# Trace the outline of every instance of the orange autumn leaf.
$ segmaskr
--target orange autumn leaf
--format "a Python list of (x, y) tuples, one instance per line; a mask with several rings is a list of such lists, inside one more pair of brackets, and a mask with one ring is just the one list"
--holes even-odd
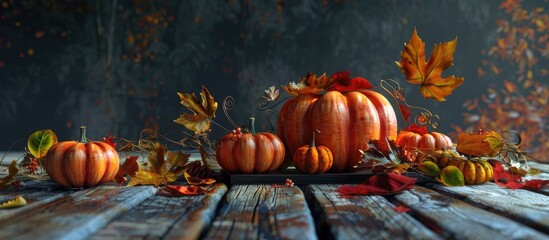
[(203, 86), (200, 94), (201, 98), (201, 103), (198, 99), (194, 94), (182, 93), (179, 92), (177, 93), (181, 100), (181, 104), (194, 114), (185, 113), (175, 120), (173, 121), (184, 126), (188, 129), (193, 131), (196, 133), (202, 133), (210, 129), (211, 123), (211, 119), (215, 118), (215, 112), (217, 109), (218, 104), (214, 99), (207, 88)]
[(128, 175), (131, 177), (135, 177), (136, 174), (139, 169), (139, 165), (137, 161), (138, 157), (139, 156), (131, 156), (127, 158), (126, 158), (125, 162), (121, 165), (114, 179), (116, 183), (122, 183), (127, 181), (126, 175)]
[(491, 131), (479, 133), (459, 133), (456, 149), (460, 153), (472, 156), (495, 156), (500, 153), (504, 145), (504, 143), (501, 137), (497, 132)]
[(198, 186), (194, 185), (167, 185), (169, 186), (164, 186), (159, 193), (160, 194), (162, 195), (175, 197), (186, 196), (199, 195), (204, 193), (209, 192), (209, 190), (203, 187)]
[(281, 86), (281, 88), (289, 94), (296, 96), (303, 94), (317, 94), (323, 91), (332, 86), (335, 80), (334, 78), (328, 78), (325, 73), (319, 77), (316, 76), (316, 74), (308, 73), (305, 77), (301, 77), (297, 83), (291, 82), (286, 86)]
[(427, 62), (425, 59), (425, 44), (418, 35), (415, 28), (410, 39), (405, 45), (405, 49), (401, 52), (401, 62), (395, 61), (397, 65), (405, 75), (407, 81), (411, 83), (420, 85), (420, 91), (426, 99), (432, 98), (438, 101), (446, 101), (445, 97), (451, 94), (454, 89), (461, 85), (464, 79), (453, 75), (448, 77), (441, 77), (443, 71), (453, 65), (453, 56), (457, 43), (457, 37), (452, 41), (441, 43), (435, 45)]
[(216, 181), (215, 179), (209, 178), (204, 179), (197, 177), (192, 176), (186, 171), (184, 171), (184, 176), (187, 181), (190, 185), (210, 185), (215, 183)]
[(165, 185), (176, 180), (177, 178), (182, 176), (190, 155), (179, 151), (175, 152), (168, 152), (166, 146), (155, 142), (154, 149), (150, 151), (147, 164), (145, 165), (139, 165), (139, 169), (131, 179), (127, 186), (144, 185), (154, 185), (156, 186)]

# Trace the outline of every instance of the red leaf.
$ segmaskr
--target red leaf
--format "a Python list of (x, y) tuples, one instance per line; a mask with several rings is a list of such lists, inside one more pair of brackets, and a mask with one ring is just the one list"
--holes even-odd
[(533, 179), (531, 180), (529, 180), (525, 181), (524, 186), (524, 188), (533, 189), (539, 189), (547, 185), (549, 185), (549, 180)]
[(139, 166), (137, 162), (138, 156), (130, 156), (130, 157), (125, 160), (125, 161), (120, 167), (116, 175), (114, 180), (118, 183), (122, 183), (127, 181), (126, 175), (133, 177), (135, 176), (137, 171), (139, 171)]
[(402, 191), (411, 189), (416, 183), (416, 179), (393, 173), (387, 173), (383, 175), (376, 175), (369, 177), (367, 181), (361, 184), (355, 185), (344, 185), (336, 190), (343, 197), (351, 197), (355, 195), (388, 195), (395, 194)]
[(113, 142), (113, 139), (116, 139), (116, 137), (111, 135), (107, 135), (109, 136), (103, 137), (103, 141), (115, 149), (116, 149), (117, 143)]
[(420, 126), (414, 123), (415, 124), (412, 124), (407, 128), (403, 131), (413, 132), (418, 134), (421, 135), (427, 134), (428, 132), (427, 128), (424, 126)]
[(403, 116), (405, 122), (408, 122), (411, 115), (411, 112), (408, 107), (399, 103), (398, 105), (401, 113)]
[(194, 185), (167, 185), (169, 186), (164, 186), (159, 193), (159, 194), (167, 196), (171, 196), (175, 197), (182, 196), (190, 196), (204, 194), (202, 193), (208, 192), (208, 190), (202, 187), (201, 187)]
[(493, 175), (494, 182), (499, 185), (512, 189), (528, 188), (529, 189), (539, 189), (549, 184), (549, 180), (534, 179), (530, 180), (523, 181), (522, 176), (518, 175), (504, 169), (502, 163), (496, 160), (488, 160), (492, 166), (494, 174)]
[(397, 212), (403, 213), (410, 212), (411, 210), (411, 209), (402, 205), (397, 205), (399, 206), (395, 206), (394, 209)]
[(365, 79), (361, 77), (355, 77), (351, 79), (349, 76), (349, 71), (344, 71), (346, 72), (340, 72), (334, 73), (331, 77), (334, 81), (334, 83), (330, 89), (330, 90), (334, 90), (342, 92), (346, 91), (350, 91), (362, 89), (368, 89), (373, 88), (372, 84), (366, 79)]

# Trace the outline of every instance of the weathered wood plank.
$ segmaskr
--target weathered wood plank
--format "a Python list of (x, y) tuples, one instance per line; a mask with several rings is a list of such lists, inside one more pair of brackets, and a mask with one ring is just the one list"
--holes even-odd
[(26, 211), (51, 202), (62, 197), (76, 192), (76, 189), (67, 189), (60, 186), (50, 180), (38, 180), (27, 178), (25, 180), (21, 180), (19, 189), (13, 186), (7, 186), (0, 191), (0, 202), (4, 202), (12, 199), (19, 195), (23, 196), (27, 200), (27, 205), (23, 207), (8, 209), (4, 209), (0, 211), (0, 221), (9, 218)]
[(518, 189), (514, 190), (497, 186), (494, 182), (481, 185), (461, 187), (447, 187), (437, 184), (429, 185), (429, 187), (456, 197), (462, 198), (465, 201), (473, 204), (499, 213), (520, 221), (525, 224), (532, 226), (545, 233), (549, 233), (549, 197), (545, 195), (522, 189)]
[[(395, 196), (396, 199), (413, 209), (415, 215), (425, 224), (434, 229), (446, 239), (547, 239), (549, 236), (522, 224), (483, 209), (473, 206), (449, 196), (443, 195), (427, 188), (416, 186), (412, 190), (403, 192)], [(490, 197), (495, 198), (500, 196), (489, 195)]]
[(336, 190), (341, 185), (308, 185), (303, 189), (311, 206), (319, 235), (335, 239), (443, 239), (408, 214), (404, 213), (399, 213), (394, 210), (395, 206), (386, 199), (380, 196), (357, 196), (350, 198), (344, 198), (340, 197)]
[(213, 220), (217, 207), (223, 196), (227, 191), (227, 187), (223, 184), (217, 184), (210, 193), (198, 196), (168, 197), (157, 195), (150, 198), (134, 208), (118, 217), (97, 233), (93, 235), (90, 239), (145, 239), (158, 239), (162, 238), (171, 239), (197, 239), (204, 229), (208, 227)]
[(274, 188), (270, 185), (234, 185), (226, 195), (218, 215), (205, 235), (205, 239), (316, 239), (315, 229), (311, 214), (302, 191), (297, 187), (292, 187)]
[(0, 231), (0, 239), (83, 239), (102, 228), (112, 219), (128, 209), (132, 208), (147, 198), (156, 193), (156, 189), (150, 186), (134, 187), (101, 186), (82, 190), (73, 193), (56, 199), (47, 203), (34, 206), (9, 218), (4, 218), (0, 220), (0, 226), (2, 226), (2, 231)]

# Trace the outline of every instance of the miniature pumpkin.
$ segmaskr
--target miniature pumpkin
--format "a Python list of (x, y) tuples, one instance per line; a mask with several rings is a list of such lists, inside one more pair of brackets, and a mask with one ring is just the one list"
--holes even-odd
[(51, 147), (47, 154), (42, 161), (44, 167), (48, 175), (61, 186), (78, 188), (85, 187), (91, 187), (103, 182), (111, 181), (119, 170), (119, 156), (117, 152), (113, 147), (106, 143), (97, 141), (88, 142), (86, 135), (86, 126), (80, 127), (80, 141), (68, 141), (60, 142)]
[(315, 134), (313, 131), (313, 139), (310, 145), (305, 145), (297, 149), (297, 150), (293, 156), (294, 165), (299, 171), (311, 174), (319, 173), (323, 173), (327, 171), (332, 167), (333, 161), (333, 156), (331, 152), (327, 147), (323, 146), (316, 146), (315, 139)]
[(493, 169), (491, 165), (486, 160), (478, 159), (473, 160), (469, 160), (460, 156), (454, 151), (445, 150), (440, 152), (439, 152), (437, 156), (431, 160), (438, 165), (440, 169), (442, 169), (447, 166), (454, 166), (458, 168), (463, 174), (466, 185), (473, 185), (482, 184), (487, 182), (491, 180), (493, 176)]
[(344, 92), (329, 91), (324, 94), (301, 94), (287, 101), (281, 109), (277, 122), (277, 134), (284, 143), (288, 153), (295, 153), (299, 147), (309, 143), (313, 130), (317, 129), (323, 132), (315, 139), (318, 145), (326, 146), (333, 153), (333, 162), (332, 171), (339, 172), (352, 170), (353, 166), (357, 165), (361, 159), (360, 149), (366, 149), (368, 141), (386, 139), (395, 140), (397, 133), (397, 120), (394, 110), (388, 100), (382, 94), (369, 90), (357, 90)]
[(244, 133), (236, 139), (233, 133), (227, 134), (216, 143), (216, 159), (220, 166), (225, 170), (232, 173), (261, 173), (270, 172), (278, 169), (283, 164), (285, 156), (285, 149), (281, 140), (274, 134), (265, 132), (255, 133), (254, 123), (255, 119), (250, 117), (250, 132)]
[(397, 146), (408, 148), (416, 148), (428, 152), (450, 147), (454, 146), (451, 140), (447, 135), (440, 133), (436, 132), (424, 133), (420, 133), (409, 131), (404, 130), (399, 133), (395, 142)]

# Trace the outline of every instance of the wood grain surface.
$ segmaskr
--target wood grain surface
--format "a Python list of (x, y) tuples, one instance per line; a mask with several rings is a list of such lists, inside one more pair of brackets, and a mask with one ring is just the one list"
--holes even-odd
[(313, 220), (302, 191), (297, 187), (289, 187), (275, 188), (270, 185), (234, 185), (227, 193), (217, 217), (213, 222), (211, 227), (205, 236), (205, 239), (316, 239), (316, 237)]

